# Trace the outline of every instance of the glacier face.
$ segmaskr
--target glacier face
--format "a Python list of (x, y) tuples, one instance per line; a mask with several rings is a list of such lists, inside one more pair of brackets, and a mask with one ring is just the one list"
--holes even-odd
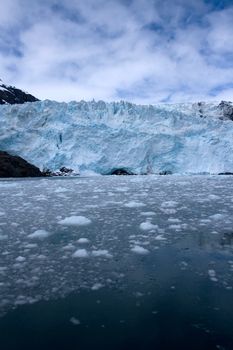
[(181, 174), (190, 173), (206, 173), (233, 172), (233, 122), (224, 116), (225, 107), (217, 103), (205, 103), (166, 105), (140, 106), (125, 102), (106, 103), (102, 101), (61, 103), (47, 100), (19, 105), (0, 105), (0, 149), (15, 154), (19, 155), (42, 169), (49, 169), (54, 171), (64, 166), (84, 174), (90, 173), (106, 174), (117, 168), (123, 168), (136, 174), (151, 173), (158, 173), (164, 171)]

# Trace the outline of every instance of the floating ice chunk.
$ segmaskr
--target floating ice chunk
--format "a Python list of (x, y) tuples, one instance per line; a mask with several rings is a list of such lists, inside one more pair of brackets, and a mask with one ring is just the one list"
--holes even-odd
[(27, 243), (29, 244), (25, 244), (24, 247), (24, 248), (29, 249), (38, 247), (39, 246), (35, 243)]
[(34, 239), (34, 238), (37, 239), (43, 239), (49, 236), (51, 234), (45, 230), (37, 230), (31, 234), (28, 235), (29, 238)]
[(149, 212), (141, 212), (140, 214), (143, 216), (154, 216), (155, 214), (155, 212), (151, 212), (153, 211)]
[(6, 188), (10, 187), (9, 188), (13, 187), (17, 187), (19, 185), (16, 183), (0, 183), (0, 187)]
[(71, 243), (69, 243), (62, 248), (62, 249), (66, 251), (67, 249), (67, 251), (75, 249), (75, 246)]
[(182, 270), (184, 270), (188, 267), (188, 263), (185, 261), (181, 261), (180, 266)]
[(42, 254), (38, 254), (40, 255), (37, 255), (37, 259), (42, 260), (46, 259), (46, 256)]
[(216, 200), (220, 199), (220, 197), (216, 195), (212, 194), (211, 194), (207, 197), (212, 200)]
[(26, 260), (25, 257), (19, 256), (15, 259), (17, 262), (24, 262)]
[(81, 238), (77, 240), (77, 243), (82, 244), (90, 243), (88, 242), (90, 241), (86, 238)]
[(148, 250), (143, 247), (137, 245), (135, 246), (130, 250), (133, 252), (137, 254), (144, 255), (148, 254), (149, 252), (149, 250)]
[(180, 223), (181, 221), (181, 220), (177, 218), (171, 218), (173, 217), (169, 218), (168, 217), (168, 222), (176, 223)]
[(207, 224), (211, 222), (211, 220), (209, 219), (202, 219), (201, 218), (200, 223), (205, 224)]
[(93, 291), (98, 290), (99, 290), (99, 289), (104, 287), (104, 285), (100, 283), (95, 283), (91, 288)]
[(81, 323), (77, 318), (73, 317), (72, 318), (71, 316), (70, 321), (73, 325), (80, 325)]
[(215, 214), (209, 217), (211, 218), (211, 219), (216, 221), (221, 220), (225, 218), (225, 215), (223, 214), (218, 213), (216, 214)]
[(161, 207), (161, 211), (166, 214), (170, 215), (171, 214), (176, 214), (177, 210), (175, 209), (170, 208), (172, 209), (169, 208), (167, 209), (162, 208)]
[(71, 217), (67, 217), (64, 219), (59, 221), (58, 223), (62, 225), (73, 226), (85, 226), (90, 224), (91, 222), (91, 220), (83, 216), (69, 216)]
[(162, 203), (161, 207), (164, 208), (173, 208), (177, 206), (179, 204), (175, 201), (166, 201)]
[(16, 305), (23, 305), (27, 303), (27, 297), (22, 295), (19, 295), (14, 303)]
[(131, 201), (129, 202), (124, 204), (125, 207), (132, 208), (144, 207), (145, 205), (144, 203), (135, 201)]
[(76, 258), (85, 258), (89, 257), (89, 254), (86, 249), (80, 249), (76, 250), (72, 256)]
[(60, 193), (70, 191), (68, 189), (60, 186), (58, 187), (54, 190), (54, 193)]
[(127, 187), (116, 187), (115, 190), (119, 192), (126, 192), (130, 189)]
[(162, 235), (157, 235), (155, 238), (156, 240), (163, 241), (168, 240)]
[(155, 225), (148, 221), (144, 222), (140, 224), (140, 229), (145, 231), (149, 230), (147, 231), (151, 230), (158, 229), (158, 225)]
[(109, 250), (93, 250), (92, 252), (92, 256), (95, 257), (101, 257), (112, 258), (112, 255), (107, 251)]
[(211, 281), (216, 282), (219, 280), (216, 278), (216, 274), (215, 270), (211, 269), (209, 271), (208, 269), (208, 274), (209, 276)]
[(48, 199), (45, 195), (39, 194), (41, 195), (34, 196), (34, 200), (35, 199), (39, 201), (43, 200), (41, 201), (47, 201)]

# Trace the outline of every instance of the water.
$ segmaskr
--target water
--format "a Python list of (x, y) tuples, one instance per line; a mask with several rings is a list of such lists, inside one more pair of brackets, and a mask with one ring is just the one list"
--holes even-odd
[[(233, 178), (216, 176), (211, 177), (139, 176), (114, 177), (17, 180), (1, 180), (0, 185), (0, 343), (1, 349), (111, 349), (233, 349)], [(71, 216), (74, 225), (69, 225)]]

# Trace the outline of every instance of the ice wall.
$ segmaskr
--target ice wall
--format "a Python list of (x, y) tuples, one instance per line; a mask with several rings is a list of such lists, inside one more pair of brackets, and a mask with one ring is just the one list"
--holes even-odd
[(127, 102), (107, 103), (102, 101), (96, 102), (79, 102), (61, 103), (47, 100), (20, 105), (0, 105), (0, 149), (19, 155), (42, 169), (56, 170), (64, 166), (71, 168), (81, 173), (92, 172), (103, 174), (109, 173), (114, 169), (123, 168), (135, 173), (158, 173), (164, 171), (181, 174), (188, 173), (206, 173), (233, 172), (233, 121), (228, 118), (225, 112), (226, 106), (217, 103), (209, 104), (205, 103), (169, 105), (139, 106)]

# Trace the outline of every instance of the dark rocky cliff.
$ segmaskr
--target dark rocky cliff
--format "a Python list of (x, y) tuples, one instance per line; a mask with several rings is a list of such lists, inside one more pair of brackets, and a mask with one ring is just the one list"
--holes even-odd
[(12, 86), (9, 86), (5, 85), (0, 79), (0, 104), (21, 104), (27, 102), (33, 102), (38, 101), (38, 99), (30, 94), (27, 93), (19, 89)]
[(0, 151), (0, 177), (39, 177), (43, 176), (43, 173), (35, 166), (29, 163), (22, 158), (18, 156), (11, 155), (6, 152)]

